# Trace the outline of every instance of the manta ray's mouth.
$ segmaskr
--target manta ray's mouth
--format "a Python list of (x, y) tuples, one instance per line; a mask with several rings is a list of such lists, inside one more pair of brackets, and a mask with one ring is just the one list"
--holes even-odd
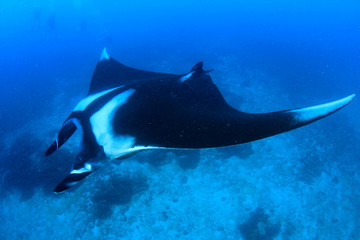
[(202, 62), (198, 63), (187, 74), (172, 74), (152, 72), (130, 68), (118, 62), (107, 54), (104, 50), (94, 72), (91, 82), (88, 96), (78, 104), (60, 129), (58, 136), (45, 153), (47, 157), (64, 144), (78, 128), (82, 131), (82, 145), (69, 174), (55, 189), (55, 193), (64, 191), (95, 171), (105, 157), (111, 159), (124, 157), (145, 149), (170, 148), (188, 149), (221, 147), (249, 142), (292, 130), (323, 118), (339, 110), (351, 102), (355, 98), (354, 94), (336, 101), (320, 105), (298, 109), (259, 114), (247, 113), (236, 110), (228, 104), (208, 74), (209, 71), (204, 71)]

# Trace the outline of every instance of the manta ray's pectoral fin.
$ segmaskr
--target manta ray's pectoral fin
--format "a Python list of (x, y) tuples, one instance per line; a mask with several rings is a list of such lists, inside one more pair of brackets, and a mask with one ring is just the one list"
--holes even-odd
[(295, 128), (309, 124), (330, 115), (331, 114), (341, 109), (347, 105), (351, 102), (352, 102), (356, 95), (352, 94), (344, 98), (331, 102), (310, 107), (291, 110), (285, 111), (286, 113), (291, 115), (292, 117), (292, 124), (294, 128)]
[(83, 146), (81, 151), (77, 155), (74, 162), (72, 169), (68, 175), (55, 187), (54, 192), (59, 193), (64, 191), (75, 185), (88, 176), (97, 170), (100, 166), (100, 162), (105, 156), (102, 146), (96, 146), (86, 145), (88, 146)]
[(355, 94), (353, 94), (341, 99), (331, 102), (314, 106), (290, 110), (260, 114), (250, 114), (246, 116), (251, 121), (243, 128), (243, 132), (248, 137), (237, 139), (239, 143), (248, 142), (272, 136), (292, 130), (309, 124), (326, 117), (338, 111), (353, 101)]
[(137, 83), (140, 79), (143, 83), (145, 79), (150, 81), (156, 79), (177, 79), (183, 75), (173, 74), (161, 73), (142, 70), (129, 67), (119, 62), (110, 56), (104, 47), (98, 63), (93, 74), (90, 85), (88, 94), (91, 95), (104, 91), (117, 87), (132, 84)]
[(59, 148), (73, 135), (77, 128), (75, 124), (70, 120), (69, 120), (65, 122), (59, 132), (57, 138), (50, 146), (45, 153), (45, 156), (48, 156), (54, 152)]

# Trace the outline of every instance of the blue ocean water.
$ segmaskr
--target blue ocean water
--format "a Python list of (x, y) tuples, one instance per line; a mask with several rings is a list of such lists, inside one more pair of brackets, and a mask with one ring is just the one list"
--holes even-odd
[(97, 172), (77, 188), (61, 195), (53, 195), (52, 189), (69, 171), (78, 148), (78, 135), (53, 156), (45, 158), (44, 153), (63, 122), (78, 102), (86, 95), (91, 77), (102, 50), (106, 46), (110, 55), (128, 66), (159, 72), (186, 73), (197, 61), (204, 61), (204, 69), (215, 69), (211, 76), (229, 103), (236, 108), (251, 112), (264, 112), (308, 106), (335, 100), (353, 93), (359, 94), (360, 60), (360, 4), (355, 1), (236, 1), (232, 0), (192, 1), (135, 0), (130, 2), (109, 0), (103, 1), (68, 0), (62, 1), (0, 1), (0, 70), (1, 74), (0, 103), (1, 135), (0, 182), (1, 219), (5, 220), (0, 229), (0, 239), (275, 239), (360, 239), (359, 145), (360, 123), (360, 104), (358, 99), (339, 112), (321, 121), (294, 131), (252, 143), (223, 149), (173, 152), (157, 151), (139, 154), (130, 159), (110, 164)]

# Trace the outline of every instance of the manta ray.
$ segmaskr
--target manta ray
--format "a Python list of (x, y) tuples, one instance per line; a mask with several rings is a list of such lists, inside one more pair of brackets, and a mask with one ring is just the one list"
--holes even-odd
[(339, 100), (324, 104), (303, 108), (265, 113), (248, 113), (237, 110), (228, 104), (211, 78), (208, 71), (203, 70), (203, 63), (199, 62), (185, 74), (172, 74), (146, 71), (128, 67), (110, 57), (104, 49), (94, 71), (87, 96), (78, 103), (73, 111), (64, 122), (55, 140), (46, 151), (45, 155), (49, 156), (64, 144), (73, 134), (77, 130), (81, 131), (81, 140), (80, 149), (76, 156), (70, 173), (55, 187), (54, 192), (59, 193), (68, 189), (98, 169), (108, 159), (123, 159), (141, 151), (152, 149), (196, 149), (221, 147), (246, 143), (289, 131), (309, 124), (325, 117), (339, 110), (351, 102), (355, 98), (355, 93)]

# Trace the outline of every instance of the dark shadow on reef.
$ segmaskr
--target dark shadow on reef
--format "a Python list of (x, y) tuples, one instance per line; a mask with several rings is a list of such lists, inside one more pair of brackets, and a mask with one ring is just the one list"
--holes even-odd
[(113, 212), (113, 207), (117, 205), (125, 205), (130, 203), (134, 195), (139, 193), (148, 189), (147, 178), (138, 176), (136, 178), (124, 177), (112, 177), (107, 181), (103, 182), (97, 186), (95, 190), (90, 199), (93, 203), (92, 212), (94, 219), (105, 219), (111, 217)]
[(1, 190), (0, 197), (4, 197), (9, 193), (18, 192), (21, 196), (21, 200), (26, 200), (32, 197), (36, 190), (42, 189), (44, 192), (52, 194), (52, 189), (68, 170), (68, 166), (71, 166), (73, 154), (62, 148), (62, 154), (60, 154), (46, 160), (43, 153), (42, 143), (30, 133), (26, 133), (17, 137), (9, 149), (1, 153), (0, 172), (1, 177), (0, 188)]
[(237, 145), (227, 147), (219, 148), (217, 150), (219, 157), (224, 158), (229, 158), (235, 156), (240, 158), (245, 159), (251, 156), (254, 152), (254, 151), (252, 148), (252, 143), (247, 143), (243, 144)]
[(275, 237), (279, 235), (281, 227), (279, 223), (274, 224), (270, 222), (268, 213), (267, 215), (262, 208), (257, 208), (256, 210), (252, 212), (247, 220), (239, 226), (239, 229), (242, 236), (245, 240), (271, 240), (275, 238)]
[[(200, 162), (201, 158), (201, 150), (197, 149), (187, 150), (159, 150), (147, 151), (136, 154), (133, 158), (137, 161), (143, 163), (148, 163), (152, 166), (157, 167), (171, 163), (175, 159), (179, 167), (185, 170), (192, 169), (196, 169)], [(218, 148), (216, 150), (216, 157), (222, 159), (226, 159), (235, 156), (244, 159), (246, 159), (251, 156), (254, 152), (251, 143), (242, 144), (233, 146)]]
[(198, 165), (200, 161), (200, 150), (195, 150), (157, 150), (138, 153), (134, 158), (138, 161), (143, 163), (146, 162), (155, 167), (161, 166), (171, 162), (175, 158), (177, 163), (183, 170), (190, 169), (195, 169)]

